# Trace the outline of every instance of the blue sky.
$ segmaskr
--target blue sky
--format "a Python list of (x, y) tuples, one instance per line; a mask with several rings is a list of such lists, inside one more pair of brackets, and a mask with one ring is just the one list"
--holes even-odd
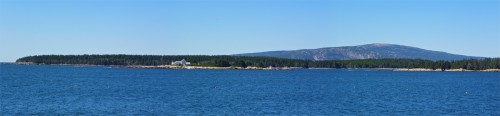
[(189, 54), (194, 55), (221, 55), (278, 50), (288, 50), (312, 48), (346, 46), (376, 43), (387, 43), (413, 46), (431, 50), (443, 51), (457, 54), (492, 57), (500, 57), (500, 0), (494, 0), (50, 0), (46, 1), (32, 0), (0, 0), (0, 61), (11, 62), (22, 56), (48, 54), (140, 54), (173, 55)]

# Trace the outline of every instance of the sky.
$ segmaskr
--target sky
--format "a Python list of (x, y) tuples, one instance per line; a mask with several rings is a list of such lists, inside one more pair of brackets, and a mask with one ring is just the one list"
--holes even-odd
[(456, 54), (489, 57), (500, 57), (500, 0), (0, 0), (0, 62), (13, 62), (17, 59), (28, 55), (67, 54), (133, 54), (140, 55), (144, 54), (155, 55), (223, 55), (280, 50), (308, 49), (326, 47), (350, 46), (374, 43), (385, 43), (412, 46), (430, 50), (442, 51)]

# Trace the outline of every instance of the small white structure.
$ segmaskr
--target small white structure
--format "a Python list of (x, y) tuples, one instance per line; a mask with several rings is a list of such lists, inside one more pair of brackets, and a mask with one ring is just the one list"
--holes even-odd
[(177, 61), (171, 62), (171, 65), (176, 65), (189, 66), (190, 64), (190, 62), (188, 62), (184, 59), (180, 60), (182, 61)]

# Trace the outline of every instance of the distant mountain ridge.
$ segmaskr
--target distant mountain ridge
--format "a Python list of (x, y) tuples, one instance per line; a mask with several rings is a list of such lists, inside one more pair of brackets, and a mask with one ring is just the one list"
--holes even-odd
[(282, 58), (296, 59), (311, 60), (341, 60), (364, 59), (376, 59), (399, 58), (417, 59), (438, 60), (459, 60), (471, 58), (484, 58), (480, 57), (462, 55), (447, 53), (445, 52), (428, 50), (415, 47), (401, 45), (391, 44), (373, 43), (375, 44), (370, 44), (355, 46), (331, 47), (312, 49), (289, 50), (283, 51), (273, 51), (252, 53), (234, 54), (237, 56), (264, 56)]

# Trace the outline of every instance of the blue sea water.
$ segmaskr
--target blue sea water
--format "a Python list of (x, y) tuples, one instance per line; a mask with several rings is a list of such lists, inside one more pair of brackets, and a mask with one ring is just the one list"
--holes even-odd
[(333, 69), (325, 70), (196, 70), (170, 69), (146, 69), (112, 68), (101, 66), (62, 66), (28, 65), (0, 64), (0, 115), (199, 115), (305, 115), (450, 115), (500, 115), (500, 73), (470, 72), (395, 72), (384, 70), (337, 70)]

